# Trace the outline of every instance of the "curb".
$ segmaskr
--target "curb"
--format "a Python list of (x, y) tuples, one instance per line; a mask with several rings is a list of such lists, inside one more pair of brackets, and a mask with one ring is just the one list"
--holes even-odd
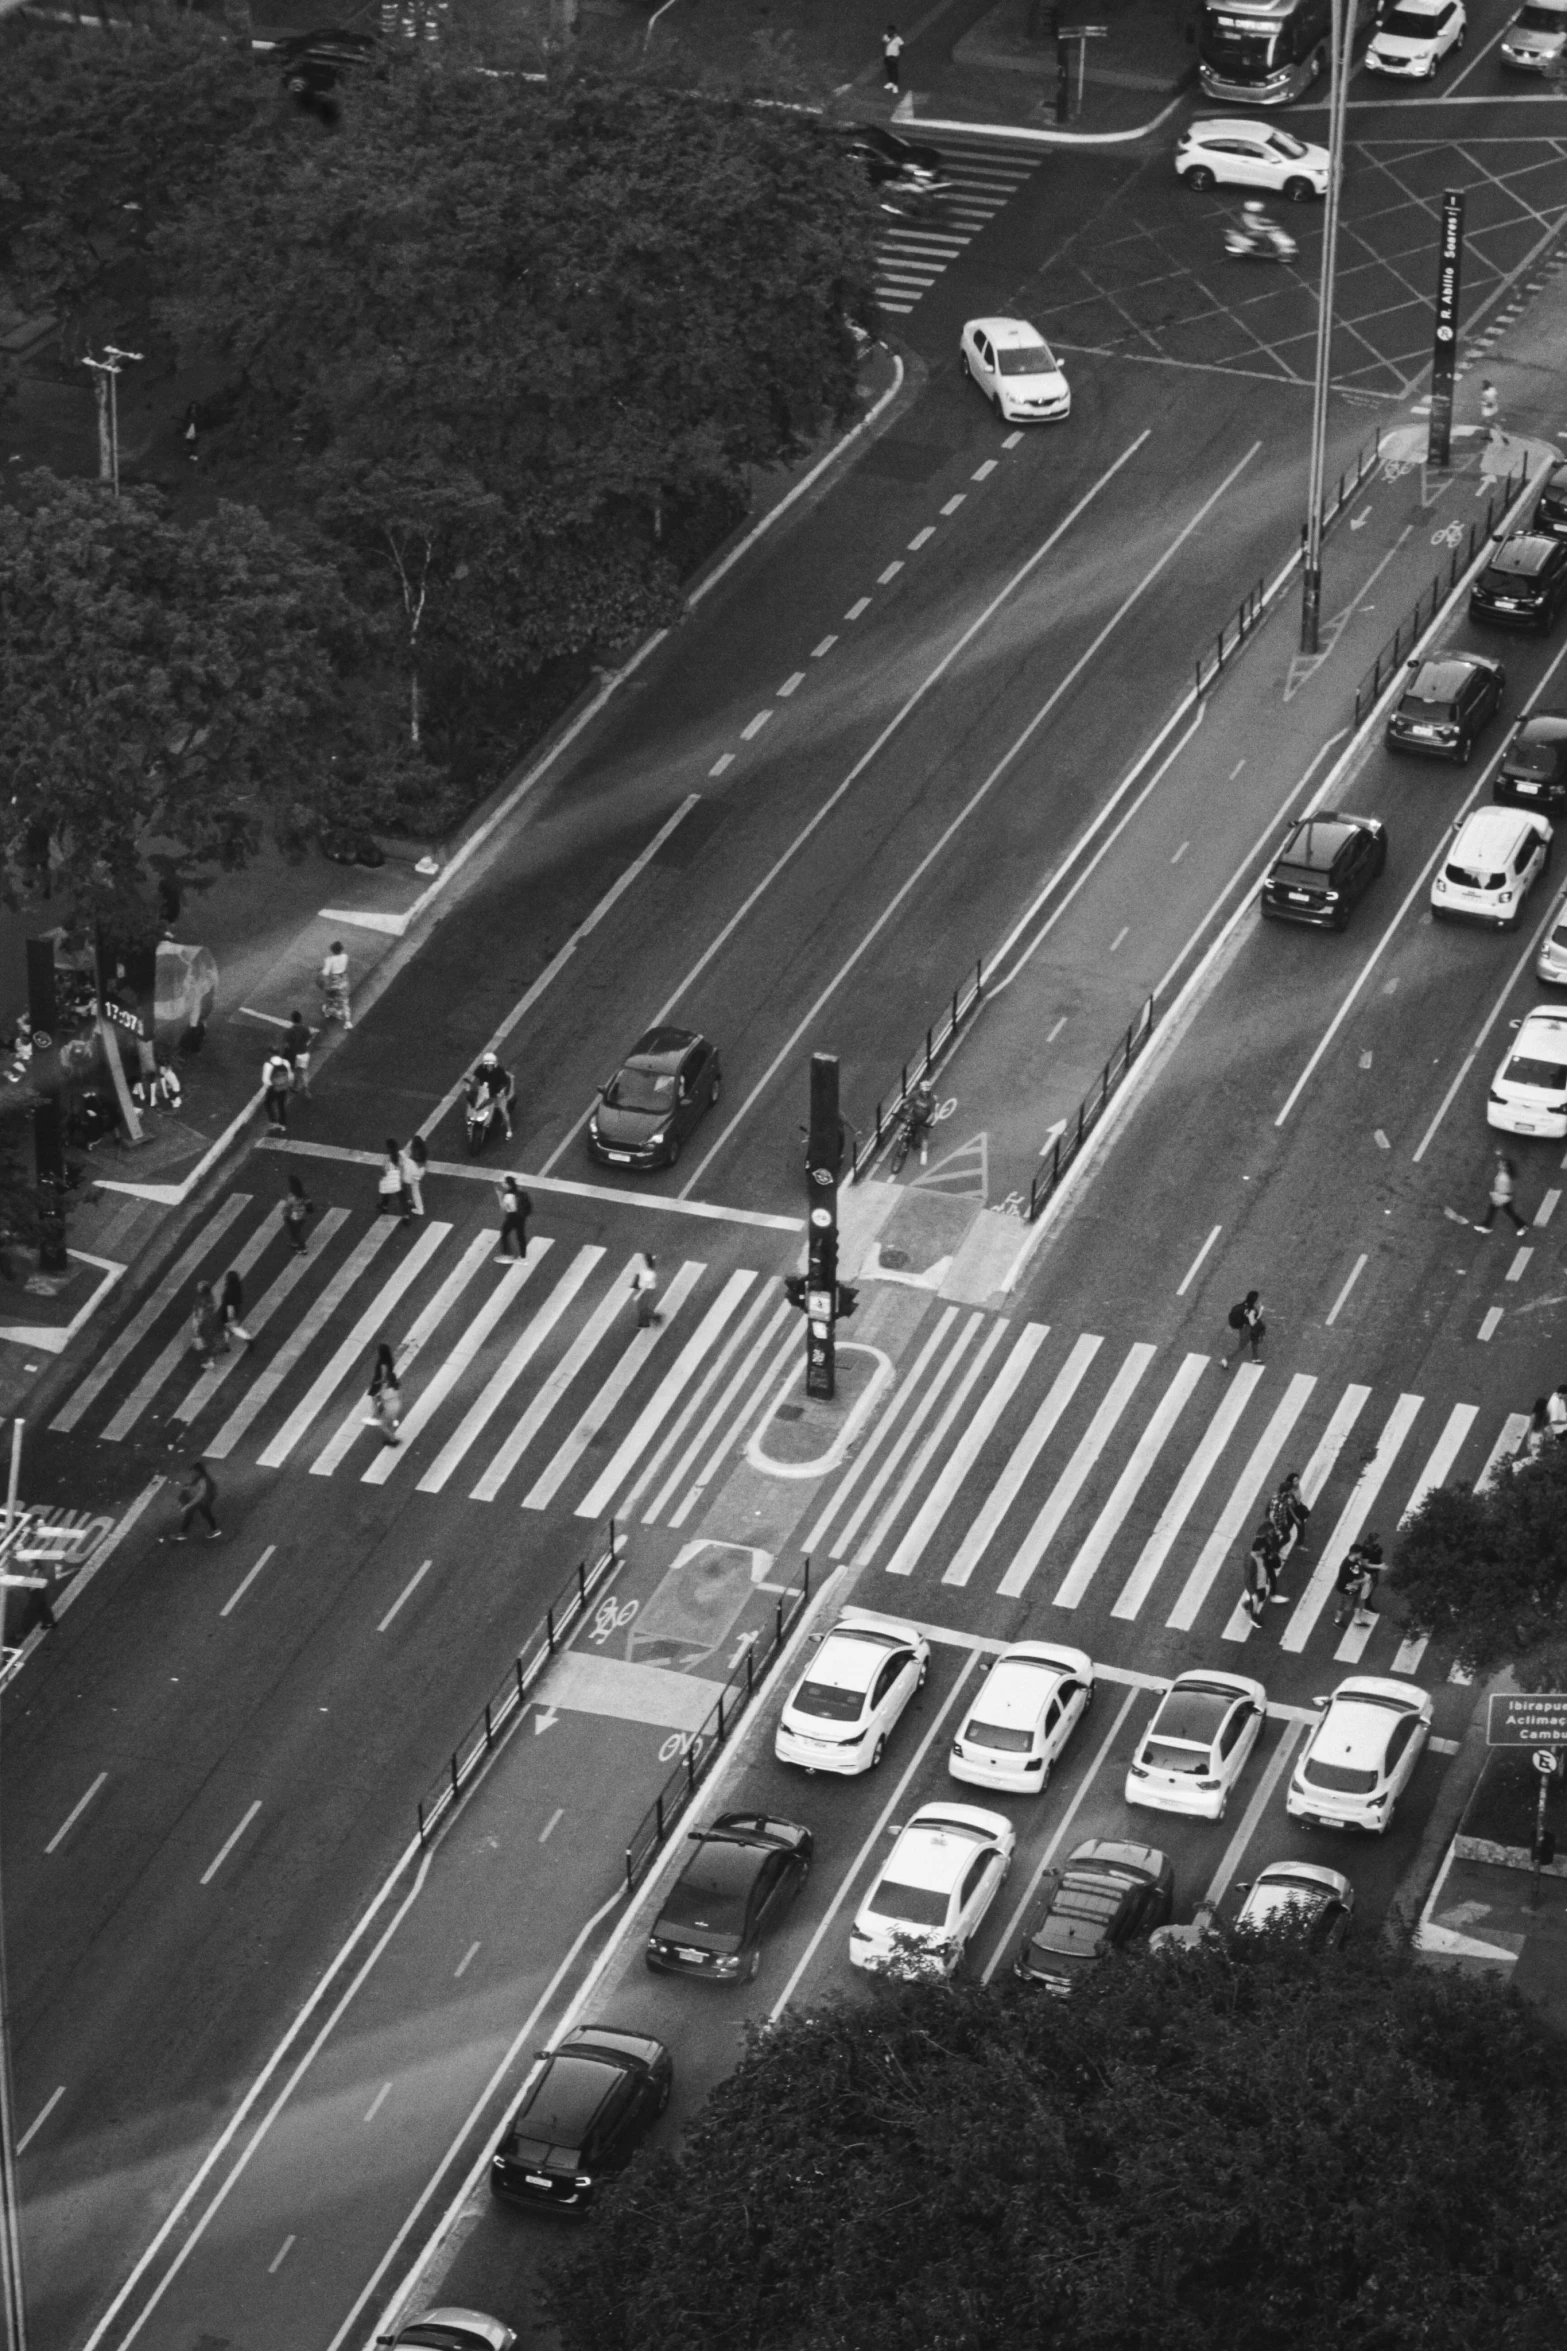
[(980, 123), (914, 115), (912, 108), (905, 115), (900, 108), (894, 111), (894, 122), (930, 131), (992, 138), (1043, 146), (1102, 146), (1130, 144), (1153, 135), (1176, 113), (1185, 101), (1186, 92), (1181, 91), (1154, 117), (1140, 126), (1116, 132), (1076, 132), (1065, 129), (1043, 129), (1032, 126)]
[(1388, 1940), (1398, 1942), (1411, 1938), (1436, 1880), (1443, 1859), (1484, 1768), (1489, 1752), (1486, 1741), (1488, 1700), (1493, 1691), (1510, 1685), (1510, 1671), (1505, 1669), (1485, 1686), (1440, 1788), (1415, 1853), (1394, 1889), (1382, 1930)]

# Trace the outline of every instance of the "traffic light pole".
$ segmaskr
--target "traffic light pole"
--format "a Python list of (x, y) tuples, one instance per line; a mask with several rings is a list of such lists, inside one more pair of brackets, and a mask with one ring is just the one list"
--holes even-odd
[(839, 1109), (839, 1065), (836, 1055), (817, 1053), (811, 1062), (811, 1105), (806, 1154), (806, 1187), (808, 1199), (808, 1238), (804, 1301), (807, 1319), (806, 1393), (809, 1399), (830, 1400), (835, 1396), (835, 1327), (838, 1309), (837, 1260), (838, 1255), (837, 1188), (844, 1148), (843, 1127)]

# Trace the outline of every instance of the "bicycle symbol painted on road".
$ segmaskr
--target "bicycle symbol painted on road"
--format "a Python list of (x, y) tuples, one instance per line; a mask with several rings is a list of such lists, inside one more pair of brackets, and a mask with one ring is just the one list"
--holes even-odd
[(1026, 1221), (1027, 1194), (1014, 1190), (1007, 1195), (999, 1205), (1000, 1212)]
[(1415, 470), (1412, 462), (1389, 459), (1381, 466), (1381, 478), (1388, 483), (1395, 482)]
[(638, 1613), (640, 1603), (634, 1598), (618, 1604), (613, 1598), (606, 1598), (596, 1611), (587, 1637), (602, 1644), (631, 1622)]
[(709, 1743), (703, 1734), (672, 1732), (662, 1743), (658, 1751), (658, 1761), (667, 1765), (678, 1759), (683, 1759), (694, 1750), (698, 1761)]
[(1436, 547), (1445, 546), (1453, 549), (1460, 544), (1464, 536), (1463, 526), (1455, 520), (1433, 532), (1430, 543)]

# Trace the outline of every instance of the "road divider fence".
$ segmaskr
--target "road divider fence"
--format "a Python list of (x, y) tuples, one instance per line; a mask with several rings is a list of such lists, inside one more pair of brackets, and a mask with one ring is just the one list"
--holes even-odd
[(973, 1019), (984, 1000), (985, 969), (982, 961), (976, 963), (972, 977), (954, 990), (949, 1005), (944, 1005), (936, 1021), (928, 1026), (922, 1046), (902, 1067), (895, 1095), (877, 1102), (872, 1129), (865, 1137), (856, 1136), (847, 1181), (858, 1183), (887, 1139), (912, 1087), (927, 1078), (937, 1061)]
[(1068, 1119), (1045, 1147), (1050, 1153), (1049, 1164), (1036, 1172), (1031, 1180), (1025, 1221), (1034, 1223), (1102, 1116), (1113, 1094), (1125, 1078), (1154, 1031), (1161, 1010), (1156, 994), (1151, 992), (1138, 1014), (1128, 1026), (1102, 1070), (1100, 1078), (1080, 1103), (1075, 1119)]
[(807, 1605), (810, 1597), (810, 1557), (802, 1558), (800, 1582), (778, 1595), (773, 1623), (765, 1639), (749, 1644), (742, 1665), (723, 1689), (701, 1727), (690, 1735), (683, 1753), (632, 1834), (625, 1851), (626, 1892), (632, 1892), (690, 1804), (715, 1761), (744, 1715)]
[(1356, 686), (1353, 721), (1358, 728), (1364, 713), (1373, 707), (1409, 648), (1431, 624), (1444, 600), (1451, 594), (1461, 574), (1473, 562), (1482, 540), (1493, 533), (1496, 514), (1505, 514), (1527, 485), (1528, 464), (1525, 457), (1516, 469), (1497, 480), (1482, 517), (1477, 517), (1465, 531), (1456, 523), (1447, 566), (1439, 568)]
[(615, 1521), (611, 1518), (603, 1544), (595, 1544), (551, 1602), (538, 1626), (514, 1659), (507, 1676), (449, 1756), (443, 1770), (417, 1802), (419, 1843), (423, 1845), (492, 1751), (505, 1724), (518, 1713), (574, 1625), (582, 1618), (592, 1597), (619, 1563), (620, 1554)]

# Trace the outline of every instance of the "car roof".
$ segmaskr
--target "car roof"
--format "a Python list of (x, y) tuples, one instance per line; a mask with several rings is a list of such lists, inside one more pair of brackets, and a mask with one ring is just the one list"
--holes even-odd
[(1338, 1898), (1332, 1889), (1321, 1884), (1277, 1878), (1258, 1881), (1247, 1895), (1236, 1924), (1260, 1926), (1302, 1910), (1314, 1910)]
[(1420, 664), (1407, 692), (1416, 699), (1435, 702), (1450, 701), (1456, 697), (1473, 671), (1486, 665), (1473, 656), (1451, 653), (1442, 653), (1428, 658)]
[(1501, 857), (1512, 849), (1526, 832), (1539, 836), (1540, 826), (1530, 812), (1495, 804), (1475, 809), (1462, 820), (1454, 837), (1450, 855), (1456, 857), (1460, 852)]
[(1282, 1861), (1267, 1865), (1259, 1871), (1253, 1889), (1275, 1884), (1306, 1883), (1338, 1898), (1343, 1898), (1352, 1892), (1349, 1882), (1341, 1873), (1324, 1865), (1305, 1861)]
[(867, 1690), (889, 1654), (905, 1647), (918, 1648), (919, 1637), (914, 1627), (858, 1609), (845, 1609), (828, 1632), (802, 1678), (860, 1692)]
[(1381, 1677), (1355, 1677), (1340, 1684), (1311, 1739), (1311, 1752), (1318, 1761), (1328, 1752), (1335, 1761), (1360, 1764), (1366, 1767), (1380, 1763), (1396, 1720), (1402, 1714), (1429, 1715), (1429, 1703), (1420, 1686)]
[(699, 1033), (674, 1027), (662, 1026), (649, 1029), (634, 1044), (626, 1058), (626, 1064), (661, 1071), (674, 1070), (692, 1047), (703, 1041)]
[(1266, 137), (1275, 126), (1265, 121), (1255, 119), (1220, 117), (1194, 119), (1188, 127), (1188, 136), (1193, 138), (1220, 137), (1237, 134)]
[(1393, 0), (1393, 4), (1399, 12), (1435, 17), (1451, 4), (1451, 0)]
[(1266, 1705), (1266, 1693), (1260, 1682), (1219, 1669), (1187, 1669), (1177, 1676), (1170, 1686), (1170, 1691), (1189, 1689), (1207, 1690), (1224, 1695), (1227, 1700), (1246, 1698), (1260, 1705)]
[(980, 1847), (1011, 1831), (1005, 1817), (959, 1804), (933, 1804), (920, 1808), (903, 1827), (882, 1874), (886, 1875), (896, 1862), (898, 1881), (938, 1892), (948, 1892), (956, 1886)]
[(974, 1702), (969, 1717), (1005, 1727), (1023, 1728), (1032, 1724), (1063, 1676), (1061, 1665), (1054, 1660), (1004, 1655), (997, 1660)]
[(1324, 810), (1296, 820), (1279, 853), (1280, 859), (1316, 870), (1326, 870), (1332, 864), (1347, 840), (1368, 829), (1363, 820)]
[[(1561, 561), (1564, 542), (1546, 533), (1524, 531), (1510, 534), (1493, 553), (1486, 568), (1511, 576), (1535, 577), (1554, 560)], [(1399, 0), (1400, 5), (1408, 5), (1410, 0)]]
[(967, 322), (971, 330), (985, 333), (998, 347), (1015, 348), (1046, 344), (1046, 339), (1042, 332), (1027, 321), (1016, 317), (977, 317)]

